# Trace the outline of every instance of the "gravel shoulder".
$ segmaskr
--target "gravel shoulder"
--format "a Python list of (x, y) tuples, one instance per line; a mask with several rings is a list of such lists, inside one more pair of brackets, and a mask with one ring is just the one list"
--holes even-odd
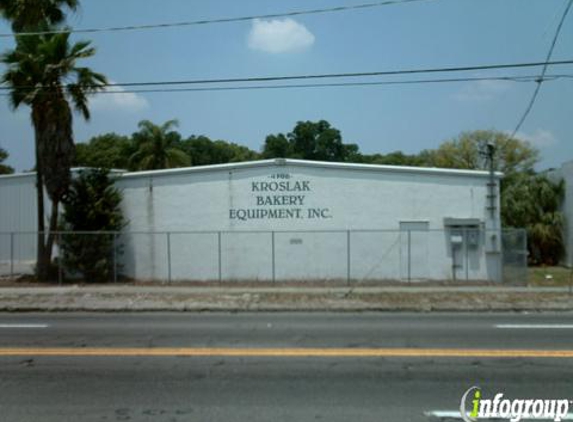
[(334, 287), (240, 287), (112, 286), (70, 286), (66, 287), (0, 287), (0, 311), (20, 312), (41, 311), (102, 311), (106, 312), (145, 311), (188, 311), (192, 312), (211, 311), (239, 312), (246, 311), (416, 311), (422, 312), (441, 311), (479, 312), (498, 311), (573, 311), (573, 297), (567, 288), (492, 287), (488, 286), (458, 287)]

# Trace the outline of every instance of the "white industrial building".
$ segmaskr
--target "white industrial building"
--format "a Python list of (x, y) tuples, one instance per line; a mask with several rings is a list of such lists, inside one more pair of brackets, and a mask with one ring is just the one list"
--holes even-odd
[[(116, 185), (124, 192), (123, 209), (128, 225), (118, 240), (125, 246), (121, 260), (122, 274), (138, 279), (201, 280), (359, 280), (502, 280), (501, 234), (499, 216), (499, 180), (502, 174), (479, 171), (319, 162), (287, 159), (275, 159), (242, 163), (118, 174)], [(34, 260), (34, 234), (18, 235), (36, 230), (34, 174), (0, 176), (0, 254), (0, 265), (17, 252), (19, 262)], [(9, 244), (10, 233), (15, 233), (20, 242)]]

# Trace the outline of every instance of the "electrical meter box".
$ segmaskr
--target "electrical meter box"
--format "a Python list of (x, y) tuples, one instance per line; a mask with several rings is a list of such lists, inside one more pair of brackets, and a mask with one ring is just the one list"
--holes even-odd
[(480, 243), (481, 230), (482, 224), (479, 219), (467, 218), (468, 219), (460, 218), (446, 218), (444, 221), (444, 225), (449, 229), (450, 237), (450, 242), (452, 246), (459, 246), (461, 245), (468, 248), (478, 248)]

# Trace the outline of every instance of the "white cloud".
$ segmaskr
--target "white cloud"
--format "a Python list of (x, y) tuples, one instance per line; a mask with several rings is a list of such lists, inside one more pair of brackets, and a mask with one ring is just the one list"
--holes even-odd
[(548, 130), (539, 129), (532, 133), (517, 132), (516, 138), (521, 139), (527, 141), (537, 148), (544, 148), (553, 146), (559, 143), (558, 139)]
[(464, 86), (459, 92), (454, 95), (454, 98), (460, 101), (486, 101), (491, 100), (509, 89), (511, 82), (499, 80), (482, 80), (480, 81), (473, 81)]
[[(101, 93), (94, 95), (90, 100), (89, 108), (95, 111), (111, 111), (115, 112), (120, 111), (131, 113), (138, 112), (147, 109), (149, 105), (148, 101), (143, 97), (135, 93), (124, 93), (125, 89), (121, 87), (106, 88), (106, 92), (120, 92), (116, 94)], [(108, 81), (113, 85), (114, 81)]]
[(248, 45), (251, 49), (271, 53), (282, 53), (302, 51), (311, 47), (315, 41), (315, 36), (303, 25), (289, 18), (281, 20), (263, 20), (257, 19), (253, 20), (251, 29), (248, 36)]

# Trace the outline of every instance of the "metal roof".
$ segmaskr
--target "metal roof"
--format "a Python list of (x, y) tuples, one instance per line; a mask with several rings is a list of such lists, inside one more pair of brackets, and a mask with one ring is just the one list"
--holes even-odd
[[(351, 170), (393, 173), (406, 173), (428, 175), (440, 175), (474, 177), (489, 177), (489, 172), (478, 170), (449, 169), (430, 167), (416, 167), (369, 164), (349, 163), (314, 161), (308, 160), (276, 158), (278, 159), (272, 159), (234, 163), (199, 166), (160, 170), (129, 172), (118, 170), (111, 171), (119, 174), (121, 178), (131, 179), (131, 178), (168, 176), (219, 171), (229, 171), (253, 168), (272, 167), (282, 167), (287, 166), (344, 170)], [(34, 172), (24, 173), (0, 176), (0, 180), (9, 178), (28, 177), (35, 176)], [(495, 178), (503, 178), (503, 173), (499, 172), (495, 172)], [(87, 168), (75, 168), (71, 171), (79, 171), (84, 170)]]
[[(36, 173), (34, 170), (29, 172), (19, 173), (3, 175), (0, 175), (0, 180), (4, 179), (25, 178), (35, 177)], [(70, 169), (72, 173), (76, 173), (87, 170), (93, 169), (89, 167), (75, 167)], [(127, 172), (126, 170), (116, 169), (111, 169), (109, 173), (121, 175)]]
[[(279, 158), (272, 159), (244, 162), (191, 167), (161, 170), (130, 172), (122, 174), (122, 178), (154, 177), (218, 171), (227, 171), (275, 166), (280, 167), (288, 166), (345, 170), (354, 170), (380, 172), (401, 173), (410, 173), (432, 175), (441, 175), (479, 177), (489, 177), (489, 172), (485, 171), (468, 170), (421, 167), (396, 166), (384, 165), (351, 163), (329, 162), (294, 159), (288, 159)], [(503, 173), (499, 172), (495, 172), (495, 177), (499, 178), (503, 177)]]

